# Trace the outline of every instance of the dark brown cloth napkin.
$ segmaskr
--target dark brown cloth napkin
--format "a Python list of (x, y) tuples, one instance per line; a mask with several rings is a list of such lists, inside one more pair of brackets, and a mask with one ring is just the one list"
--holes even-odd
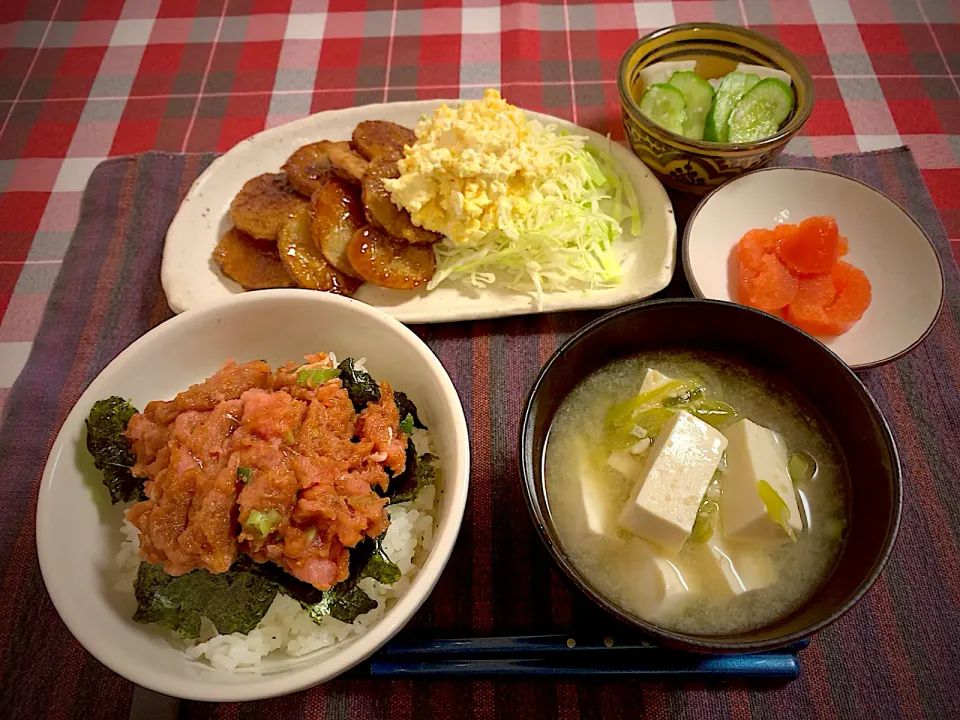
[[(860, 179), (890, 195), (915, 217), (934, 241), (946, 274), (946, 303), (938, 323), (922, 345), (898, 362), (860, 374), (891, 424), (903, 459), (905, 492), (900, 537), (885, 573), (860, 604), (802, 651), (802, 678), (783, 686), (665, 684), (630, 681), (396, 681), (342, 679), (285, 698), (241, 705), (182, 702), (178, 708), (182, 718), (426, 718), (462, 715), (491, 718), (745, 717), (960, 717), (960, 649), (956, 636), (960, 623), (960, 282), (945, 234), (916, 164), (906, 149), (828, 158), (782, 158), (782, 164), (826, 167)], [(86, 653), (61, 623), (44, 588), (36, 557), (34, 513), (41, 472), (58, 429), (85, 386), (129, 343), (170, 316), (160, 285), (159, 272), (164, 233), (188, 187), (214, 156), (150, 154), (107, 160), (93, 173), (85, 195), (80, 221), (49, 302), (30, 360), (9, 396), (0, 449), (0, 717), (127, 718), (135, 688)], [(437, 588), (409, 626), (412, 631), (431, 629), (469, 634), (563, 632), (594, 628), (613, 634), (619, 627), (581, 595), (555, 568), (529, 521), (518, 478), (517, 441), (522, 403), (543, 362), (564, 338), (598, 314), (577, 312), (415, 328), (449, 371), (463, 402), (471, 434), (473, 458), (470, 499), (460, 538)], [(666, 295), (686, 292), (680, 268)]]

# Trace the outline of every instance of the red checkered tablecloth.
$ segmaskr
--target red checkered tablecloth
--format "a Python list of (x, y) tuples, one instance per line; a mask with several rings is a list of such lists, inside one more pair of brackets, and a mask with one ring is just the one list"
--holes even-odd
[(958, 256), (960, 251), (960, 0), (693, 0), (581, 3), (574, 0), (552, 3), (431, 0), (51, 0), (1, 0), (0, 9), (0, 410), (29, 353), (49, 292), (78, 218), (80, 198), (91, 171), (103, 158), (155, 149), (179, 152), (225, 150), (254, 132), (319, 111), (382, 101), (443, 97), (477, 97), (486, 86), (498, 86), (515, 105), (559, 115), (622, 140), (615, 74), (622, 51), (642, 33), (677, 22), (710, 20), (745, 25), (778, 39), (801, 56), (816, 80), (816, 107), (801, 136), (789, 144), (788, 153), (823, 155), (904, 145), (912, 149)]

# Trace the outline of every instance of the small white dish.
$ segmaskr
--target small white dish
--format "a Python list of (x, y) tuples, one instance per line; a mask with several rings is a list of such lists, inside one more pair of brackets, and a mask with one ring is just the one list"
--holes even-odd
[[(232, 226), (228, 213), (231, 201), (247, 180), (264, 172), (277, 172), (289, 156), (300, 146), (323, 139), (348, 141), (357, 122), (383, 118), (413, 128), (422, 117), (443, 103), (458, 104), (458, 100), (431, 100), (371, 105), (323, 112), (252, 135), (212, 163), (191, 187), (167, 232), (161, 267), (161, 280), (170, 308), (177, 313), (223, 300), (242, 292), (240, 286), (222, 275), (210, 255), (223, 233)], [(551, 293), (544, 296), (541, 308), (530, 294), (493, 290), (477, 290), (460, 283), (446, 283), (431, 291), (397, 291), (364, 284), (355, 297), (408, 324), (469, 320), (565, 310), (615, 307), (646, 298), (668, 286), (674, 272), (677, 236), (673, 207), (663, 187), (648, 168), (630, 150), (594, 132), (554, 117), (527, 111), (530, 117), (588, 137), (595, 146), (607, 148), (636, 190), (642, 214), (642, 227), (639, 237), (622, 237), (614, 246), (621, 253), (624, 278), (618, 287), (584, 292)]]
[[(119, 354), (88, 387), (69, 414), (53, 446), (43, 474), (37, 509), (37, 547), (42, 574), (53, 604), (70, 631), (87, 650), (109, 668), (133, 682), (163, 694), (202, 701), (231, 702), (283, 695), (330, 679), (367, 658), (404, 626), (430, 594), (452, 552), (465, 510), (469, 478), (469, 438), (462, 406), (451, 380), (437, 358), (413, 332), (375, 308), (345, 297), (305, 290), (266, 290), (233, 298), (231, 302), (186, 313), (154, 328)], [(149, 400), (166, 399), (213, 374), (226, 360), (266, 359), (272, 366), (320, 350), (335, 352), (339, 357), (365, 357), (371, 375), (407, 392), (430, 429), (433, 448), (442, 461), (442, 486), (437, 498), (434, 544), (409, 588), (376, 624), (363, 634), (299, 658), (265, 658), (262, 671), (229, 673), (191, 660), (169, 643), (164, 632), (131, 620), (136, 604), (133, 594), (113, 589), (120, 578), (114, 560), (121, 543), (122, 508), (110, 505), (101, 480), (85, 448), (85, 418), (96, 400), (119, 394), (142, 409)]]
[(737, 266), (734, 250), (743, 235), (753, 228), (770, 228), (783, 223), (797, 223), (811, 216), (827, 215), (835, 217), (841, 234), (849, 239), (849, 253), (843, 259), (863, 270), (872, 285), (872, 302), (862, 318), (846, 334), (819, 338), (855, 370), (877, 366), (896, 359), (919, 344), (935, 323), (943, 300), (943, 276), (937, 253), (920, 226), (889, 197), (857, 180), (825, 170), (802, 168), (770, 168), (752, 172), (725, 184), (706, 197), (692, 213), (684, 235), (683, 262), (686, 277), (695, 296), (736, 302)]

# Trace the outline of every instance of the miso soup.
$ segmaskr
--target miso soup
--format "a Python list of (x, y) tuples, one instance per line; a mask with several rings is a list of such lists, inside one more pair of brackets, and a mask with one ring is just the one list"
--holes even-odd
[(564, 399), (551, 427), (546, 449), (545, 480), (549, 510), (566, 553), (577, 568), (599, 592), (620, 608), (669, 630), (718, 636), (752, 630), (787, 616), (801, 606), (829, 576), (842, 546), (846, 521), (846, 476), (835, 439), (810, 405), (789, 386), (767, 372), (722, 355), (678, 350), (647, 353), (612, 363), (586, 378)]

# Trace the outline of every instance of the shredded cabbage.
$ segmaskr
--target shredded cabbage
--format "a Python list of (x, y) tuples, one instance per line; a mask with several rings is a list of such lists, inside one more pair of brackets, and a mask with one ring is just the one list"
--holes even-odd
[(541, 308), (544, 292), (579, 290), (585, 291), (616, 286), (622, 280), (622, 270), (612, 246), (623, 234), (623, 225), (629, 222), (629, 234), (639, 236), (641, 219), (638, 201), (632, 183), (624, 177), (608, 151), (587, 145), (585, 137), (569, 134), (547, 126), (542, 140), (551, 144), (550, 151), (559, 164), (557, 172), (537, 185), (528, 197), (535, 210), (518, 216), (503, 211), (498, 218), (498, 228), (466, 246), (443, 242), (434, 246), (438, 268), (427, 289), (432, 289), (447, 280), (460, 280), (478, 289), (493, 286), (532, 293)]

